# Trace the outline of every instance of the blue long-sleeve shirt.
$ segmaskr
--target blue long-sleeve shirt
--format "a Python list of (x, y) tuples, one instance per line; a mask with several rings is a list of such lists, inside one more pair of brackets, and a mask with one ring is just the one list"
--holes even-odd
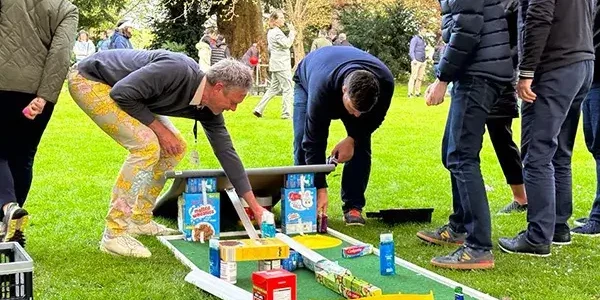
[[(354, 47), (323, 47), (308, 54), (300, 63), (293, 78), (299, 88), (303, 89), (306, 93), (307, 101), (306, 121), (302, 147), (306, 153), (305, 160), (307, 165), (324, 164), (326, 160), (325, 155), (330, 122), (334, 119), (341, 119), (346, 129), (348, 136), (352, 137), (358, 143), (367, 138), (381, 125), (389, 108), (394, 90), (394, 77), (386, 65), (373, 55)], [(345, 77), (355, 70), (367, 70), (374, 74), (379, 81), (380, 89), (380, 94), (377, 102), (373, 109), (357, 118), (350, 114), (344, 107), (342, 97), (342, 88)], [(315, 179), (316, 188), (326, 187), (325, 174), (318, 174)]]
[(426, 46), (424, 41), (422, 37), (418, 35), (414, 35), (416, 36), (413, 36), (410, 42), (409, 53), (411, 60), (415, 60), (420, 62), (424, 62), (426, 58), (426, 55), (425, 50)]

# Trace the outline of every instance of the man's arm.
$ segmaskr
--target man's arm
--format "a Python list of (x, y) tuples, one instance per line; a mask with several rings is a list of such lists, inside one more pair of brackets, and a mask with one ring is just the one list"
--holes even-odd
[[(304, 135), (302, 143), (302, 147), (305, 152), (305, 160), (307, 165), (326, 164), (326, 158), (327, 142), (331, 120), (327, 113), (327, 106), (324, 101), (330, 101), (329, 97), (322, 92), (309, 90), (308, 97), (308, 103), (305, 127)], [(318, 189), (327, 187), (325, 176), (322, 172), (315, 174), (315, 187)]]
[(226, 128), (223, 116), (221, 114), (213, 116), (200, 118), (200, 122), (207, 136), (209, 142), (218, 160), (227, 176), (239, 195), (243, 195), (251, 191), (251, 187), (248, 178), (241, 160), (235, 150), (229, 134)]
[(121, 109), (147, 126), (152, 123), (155, 119), (154, 115), (143, 102), (144, 101), (151, 99), (160, 95), (171, 86), (175, 84), (180, 84), (183, 77), (187, 72), (187, 65), (183, 64), (178, 64), (172, 60), (163, 60), (143, 67), (131, 73), (127, 76), (116, 83), (112, 88), (110, 92), (110, 96), (118, 104)]
[(452, 5), (452, 17), (454, 25), (452, 28), (451, 36), (439, 65), (439, 70), (437, 76), (440, 81), (446, 82), (450, 82), (456, 79), (468, 60), (469, 60), (474, 49), (479, 44), (481, 36), (480, 33), (484, 23), (483, 11), (484, 5), (484, 0), (455, 0)]
[(539, 63), (550, 32), (554, 16), (555, 4), (555, 0), (531, 0), (529, 1), (522, 1), (522, 9), (526, 9), (526, 16), (524, 22), (523, 47), (522, 60), (519, 69), (519, 78), (533, 78), (536, 68)]
[[(54, 33), (42, 73), (40, 84), (37, 91), (37, 96), (51, 102), (56, 103), (57, 100), (68, 71), (70, 63), (71, 52), (73, 48), (78, 24), (79, 13), (76, 7), (69, 4), (71, 8), (57, 27)], [(58, 9), (64, 9), (62, 6)]]
[(413, 35), (413, 37), (410, 42), (409, 53), (409, 54), (411, 61), (414, 61), (415, 59), (415, 53), (416, 43), (416, 39)]
[(276, 31), (276, 33), (273, 38), (274, 39), (274, 43), (278, 45), (282, 48), (286, 49), (290, 48), (293, 44), (295, 38), (295, 34), (293, 30), (289, 33), (289, 37), (286, 37), (286, 36), (280, 29)]

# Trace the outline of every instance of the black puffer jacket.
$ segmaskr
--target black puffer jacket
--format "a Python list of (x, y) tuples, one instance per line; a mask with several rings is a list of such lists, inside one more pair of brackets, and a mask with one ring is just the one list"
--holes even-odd
[[(517, 100), (517, 96), (515, 88), (516, 80), (516, 76), (512, 82), (508, 83), (505, 89), (492, 108), (488, 118), (495, 118), (504, 117), (515, 118), (519, 116)], [(510, 44), (512, 60), (512, 65), (516, 75), (516, 70), (518, 66), (518, 0), (503, 0), (502, 3), (506, 13), (506, 17), (510, 39), (509, 38)]]
[(500, 0), (440, 0), (442, 15), (442, 36), (447, 45), (443, 57), (440, 62), (437, 77), (442, 81), (454, 81), (465, 75), (479, 76), (502, 82), (509, 82), (513, 77), (513, 70), (510, 52), (509, 37), (504, 9)]

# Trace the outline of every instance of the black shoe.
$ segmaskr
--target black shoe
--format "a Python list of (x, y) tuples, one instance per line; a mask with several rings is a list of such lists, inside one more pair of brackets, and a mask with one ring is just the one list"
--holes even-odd
[(494, 268), (494, 258), (491, 251), (481, 250), (477, 250), (466, 246), (462, 246), (448, 256), (436, 257), (431, 260), (431, 264), (437, 267), (452, 269), (461, 269), (465, 270), (482, 269), (489, 269)]
[(521, 205), (516, 201), (513, 200), (513, 201), (501, 209), (498, 213), (500, 215), (505, 215), (514, 213), (518, 213), (525, 212), (527, 209), (527, 204)]
[(347, 226), (362, 226), (365, 224), (365, 220), (362, 216), (362, 214), (360, 210), (356, 209), (350, 209), (350, 210), (344, 213), (344, 220)]
[(541, 257), (546, 257), (551, 256), (550, 245), (534, 244), (527, 240), (526, 231), (522, 231), (514, 238), (499, 238), (499, 248), (503, 251), (507, 253), (514, 254), (522, 254)]
[(579, 218), (574, 221), (574, 225), (580, 227), (584, 226), (589, 220), (589, 218)]
[(459, 233), (454, 231), (448, 223), (434, 231), (420, 231), (417, 233), (417, 237), (426, 242), (438, 245), (443, 245), (458, 246), (463, 245), (467, 235), (466, 233)]
[(2, 239), (2, 242), (6, 242), (13, 241), (20, 242), (19, 240), (24, 237), (23, 233), (24, 229), (27, 224), (28, 220), (28, 212), (24, 209), (20, 207), (17, 203), (9, 203), (6, 210), (3, 220), (2, 220), (4, 231)]
[(572, 234), (577, 235), (587, 236), (594, 237), (600, 237), (600, 223), (595, 221), (589, 221), (589, 220), (582, 226), (580, 226), (572, 229), (571, 232)]
[(567, 245), (571, 244), (571, 234), (568, 225), (559, 225), (557, 224), (556, 228), (555, 226), (555, 231), (552, 242), (553, 245)]

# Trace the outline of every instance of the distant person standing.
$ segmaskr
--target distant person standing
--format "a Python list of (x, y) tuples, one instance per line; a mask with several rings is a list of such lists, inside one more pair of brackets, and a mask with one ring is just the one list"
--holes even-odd
[(251, 47), (246, 51), (241, 60), (243, 63), (252, 68), (253, 68), (258, 64), (259, 58), (259, 52), (258, 48), (257, 43), (253, 43)]
[(260, 102), (254, 109), (254, 116), (261, 118), (264, 110), (270, 100), (280, 91), (283, 93), (283, 101), (281, 119), (288, 119), (291, 117), (292, 101), (293, 97), (290, 48), (293, 44), (296, 35), (296, 31), (292, 24), (288, 24), (288, 28), (290, 29), (289, 36), (285, 36), (280, 28), (285, 24), (285, 18), (282, 11), (276, 10), (270, 15), (269, 24), (271, 28), (267, 34), (268, 48), (270, 53), (269, 66), (269, 70), (271, 73), (271, 80), (268, 88)]
[(101, 37), (99, 41), (97, 42), (96, 47), (96, 52), (108, 50), (109, 49), (110, 39), (111, 35), (112, 37), (112, 31), (107, 30), (102, 32), (101, 31), (100, 37)]
[(75, 57), (77, 63), (89, 56), (95, 53), (95, 47), (92, 41), (89, 40), (88, 33), (82, 29), (78, 34), (78, 38), (74, 45), (73, 50)]
[(0, 49), (0, 112), (0, 208), (0, 217), (2, 221), (0, 241), (17, 241), (24, 244), (23, 230), (28, 218), (28, 212), (22, 208), (27, 198), (32, 181), (34, 158), (42, 135), (50, 119), (68, 71), (72, 49), (76, 35), (78, 23), (78, 9), (71, 2), (64, 0), (38, 0), (34, 1), (12, 0), (1, 0), (0, 34), (4, 37)]
[(211, 66), (222, 60), (226, 59), (231, 57), (230, 51), (228, 47), (225, 39), (223, 35), (218, 35), (217, 40), (217, 42), (214, 48), (212, 49), (211, 54)]
[(423, 79), (424, 73), (426, 66), (426, 51), (425, 53), (426, 44), (423, 38), (424, 33), (425, 35), (425, 30), (421, 27), (418, 34), (413, 36), (410, 42), (410, 46), (409, 53), (411, 61), (411, 72), (409, 81), (408, 86), (408, 97), (417, 96), (417, 97), (421, 95), (421, 84)]
[(340, 33), (337, 38), (336, 41), (336, 46), (354, 46), (348, 42), (347, 39), (347, 35), (344, 33)]
[(319, 30), (317, 38), (314, 39), (311, 46), (311, 52), (323, 47), (332, 45), (332, 42), (328, 39), (327, 38), (327, 31), (324, 29), (320, 29), (322, 30)]
[(131, 36), (132, 38), (134, 24), (129, 20), (121, 20), (117, 25), (117, 29), (111, 38), (109, 49), (133, 49), (133, 46), (130, 40)]

